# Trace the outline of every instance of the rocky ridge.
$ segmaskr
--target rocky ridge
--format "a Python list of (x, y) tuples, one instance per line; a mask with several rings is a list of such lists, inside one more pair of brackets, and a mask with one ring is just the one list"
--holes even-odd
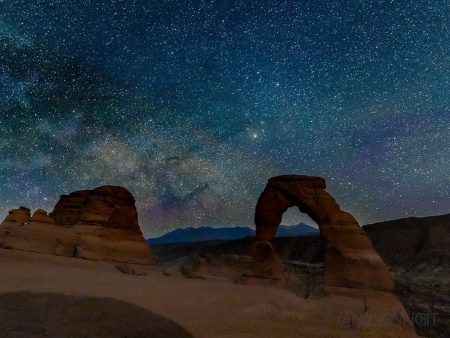
[(153, 265), (153, 258), (140, 230), (133, 195), (124, 188), (113, 186), (103, 186), (90, 190), (84, 190), (61, 196), (53, 211), (49, 214), (43, 209), (36, 210), (31, 217), (30, 209), (23, 207), (11, 210), (0, 226), (0, 247), (56, 255), (82, 258), (93, 260), (111, 261), (125, 263), (145, 265)]

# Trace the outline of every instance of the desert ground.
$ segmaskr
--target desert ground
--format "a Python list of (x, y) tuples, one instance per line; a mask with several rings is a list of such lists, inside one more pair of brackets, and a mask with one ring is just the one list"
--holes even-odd
[(0, 276), (0, 331), (6, 337), (168, 337), (358, 337), (408, 337), (415, 336), (407, 315), (396, 298), (390, 293), (362, 290), (340, 289), (330, 290), (326, 295), (304, 299), (287, 290), (266, 286), (236, 284), (226, 280), (205, 279), (189, 279), (175, 275), (168, 275), (158, 268), (153, 268), (144, 275), (130, 275), (119, 271), (114, 263), (100, 262), (6, 249), (0, 249), (0, 265), (2, 269)]

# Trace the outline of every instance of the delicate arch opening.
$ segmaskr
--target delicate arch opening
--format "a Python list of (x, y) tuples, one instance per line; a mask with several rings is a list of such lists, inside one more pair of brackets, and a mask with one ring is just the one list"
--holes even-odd
[(295, 206), (291, 206), (282, 215), (280, 226), (278, 227), (274, 237), (287, 237), (304, 235), (315, 234), (319, 234), (319, 226), (307, 213), (301, 212), (299, 208)]
[(369, 289), (393, 290), (394, 285), (387, 266), (374, 249), (368, 237), (351, 214), (341, 210), (339, 205), (336, 201), (326, 190), (326, 184), (324, 178), (300, 175), (284, 175), (271, 178), (258, 200), (255, 211), (256, 241), (253, 252), (253, 271), (258, 277), (281, 279), (283, 274), (283, 268), (280, 259), (272, 248), (271, 241), (275, 235), (286, 211), (294, 206), (307, 215), (317, 224), (325, 246), (325, 255), (324, 278), (325, 285)]

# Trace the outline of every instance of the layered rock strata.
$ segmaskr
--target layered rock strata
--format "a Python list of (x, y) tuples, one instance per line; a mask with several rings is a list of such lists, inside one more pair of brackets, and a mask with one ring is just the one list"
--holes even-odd
[(149, 248), (140, 230), (133, 196), (125, 188), (113, 186), (103, 186), (90, 190), (78, 191), (61, 197), (53, 212), (49, 214), (44, 210), (38, 209), (30, 217), (30, 210), (23, 207), (11, 210), (0, 227), (0, 247), (50, 254), (97, 260), (136, 264), (153, 265), (153, 259)]
[(57, 224), (62, 225), (71, 226), (79, 224), (98, 226), (105, 228), (129, 230), (136, 232), (140, 232), (137, 212), (135, 206), (135, 200), (131, 193), (124, 188), (116, 186), (104, 186), (89, 190), (76, 191), (68, 195), (62, 195), (51, 214)]
[(30, 211), (31, 210), (25, 207), (19, 207), (18, 209), (14, 209), (10, 210), (4, 221), (3, 220), (2, 225), (19, 226), (23, 226), (27, 222), (28, 222), (31, 216)]

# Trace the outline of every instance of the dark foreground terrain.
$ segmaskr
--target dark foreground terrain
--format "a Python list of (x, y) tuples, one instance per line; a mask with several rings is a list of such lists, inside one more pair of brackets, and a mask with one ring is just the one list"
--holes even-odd
[[(450, 214), (445, 215), (419, 218), (408, 218), (367, 225), (364, 227), (375, 247), (382, 257), (391, 267), (391, 272), (396, 284), (396, 292), (403, 304), (416, 328), (417, 334), (428, 337), (450, 337)], [(232, 278), (239, 282), (240, 276), (249, 269), (251, 248), (254, 238), (248, 237), (243, 239), (231, 241), (213, 241), (181, 244), (183, 243), (153, 246), (153, 251), (159, 265), (167, 268), (168, 274), (177, 269), (188, 278)], [(323, 252), (323, 244), (319, 236), (274, 238), (273, 247), (283, 260), (286, 270), (286, 287), (306, 298), (321, 295)]]
[(0, 295), (0, 337), (17, 338), (31, 337), (36, 338), (57, 337), (62, 338), (83, 337), (87, 338), (104, 337), (171, 337), (188, 338), (193, 336), (177, 323), (162, 316), (155, 314), (150, 311), (128, 303), (109, 298), (102, 298), (74, 296), (50, 293), (15, 292)]

